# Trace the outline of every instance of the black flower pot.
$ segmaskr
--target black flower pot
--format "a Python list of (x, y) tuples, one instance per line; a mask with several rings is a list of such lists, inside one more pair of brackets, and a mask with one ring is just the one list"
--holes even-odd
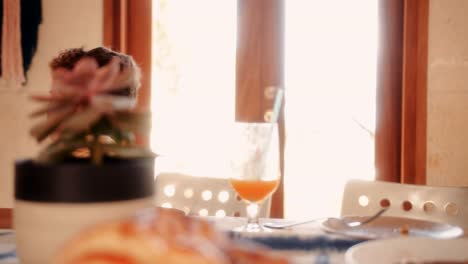
[(146, 159), (108, 160), (101, 165), (96, 165), (82, 161), (73, 161), (48, 165), (38, 164), (30, 160), (18, 161), (15, 168), (15, 185), (14, 226), (17, 238), (18, 254), (23, 263), (50, 263), (51, 258), (63, 243), (90, 225), (105, 221), (130, 215), (140, 209), (153, 206), (154, 182), (154, 158)]

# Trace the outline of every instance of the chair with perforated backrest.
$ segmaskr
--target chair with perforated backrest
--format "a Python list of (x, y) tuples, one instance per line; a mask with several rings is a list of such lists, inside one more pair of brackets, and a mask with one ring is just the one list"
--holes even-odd
[[(216, 216), (220, 217), (229, 216), (246, 216), (246, 203), (240, 199), (231, 185), (228, 179), (202, 177), (198, 177), (176, 173), (161, 173), (156, 177), (155, 186), (155, 202), (157, 206), (176, 208), (182, 210), (187, 214), (205, 216)], [(263, 204), (259, 213), (259, 217), (268, 217), (272, 200), (269, 197)]]
[(386, 216), (405, 217), (415, 219), (426, 220), (457, 225), (468, 230), (468, 187), (441, 187), (405, 184), (376, 181), (350, 180), (345, 187), (343, 197), (341, 215), (369, 215), (373, 214), (383, 207), (390, 207), (385, 214)]

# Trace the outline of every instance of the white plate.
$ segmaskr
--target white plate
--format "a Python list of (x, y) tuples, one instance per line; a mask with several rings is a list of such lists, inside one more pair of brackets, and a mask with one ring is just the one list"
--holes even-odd
[(468, 239), (439, 240), (435, 239), (419, 237), (408, 237), (404, 238), (395, 238), (391, 239), (370, 241), (359, 244), (352, 247), (346, 252), (345, 256), (346, 264), (373, 264), (377, 263), (381, 264), (404, 263), (409, 263), (427, 261), (468, 261)]
[[(328, 219), (321, 223), (321, 227), (328, 232), (340, 234), (350, 237), (366, 239), (375, 239), (390, 238), (404, 236), (426, 237), (442, 239), (450, 239), (459, 237), (463, 235), (463, 229), (457, 226), (446, 224), (428, 221), (397, 217), (382, 216), (370, 223), (359, 227), (346, 227), (335, 219)], [(366, 217), (353, 217), (344, 217), (343, 219), (348, 222), (359, 221), (366, 219)]]

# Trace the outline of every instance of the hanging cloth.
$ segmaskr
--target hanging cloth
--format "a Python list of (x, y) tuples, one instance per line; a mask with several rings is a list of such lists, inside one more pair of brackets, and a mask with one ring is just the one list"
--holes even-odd
[(23, 61), (23, 69), (26, 76), (32, 62), (33, 57), (36, 52), (38, 43), (38, 37), (39, 27), (42, 22), (42, 9), (41, 0), (21, 0), (21, 41)]
[[(32, 61), (37, 49), (39, 33), (39, 27), (42, 22), (42, 0), (21, 0), (20, 12), (20, 16), (21, 36), (20, 34), (22, 53), (23, 73), (25, 77), (31, 65)], [(4, 12), (3, 13), (4, 0), (0, 0), (0, 17), (3, 17)], [(0, 51), (3, 50), (2, 45), (2, 38), (3, 26), (0, 26)], [(2, 76), (2, 63), (0, 63), (0, 72), (0, 76)], [(0, 52), (0, 62), (2, 61), (2, 52)], [(1, 20), (3, 23), (3, 18)]]
[(3, 13), (2, 36), (2, 49), (1, 53), (2, 74), (2, 78), (8, 81), (11, 81), (20, 87), (25, 81), (21, 41), (21, 21), (20, 0), (3, 0)]
[[(0, 27), (0, 77), (3, 76), (2, 73), (2, 66), (1, 62), (2, 58), (1, 52), (2, 48), (2, 34), (3, 30), (1, 25)], [(3, 0), (0, 0), (0, 22), (3, 22), (3, 13), (4, 15), (3, 8)]]

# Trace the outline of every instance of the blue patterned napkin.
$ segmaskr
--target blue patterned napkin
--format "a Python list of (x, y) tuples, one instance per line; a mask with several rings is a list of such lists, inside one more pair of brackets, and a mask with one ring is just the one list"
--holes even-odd
[(240, 242), (254, 242), (265, 246), (273, 250), (290, 257), (294, 264), (327, 264), (344, 263), (344, 254), (349, 248), (357, 244), (365, 241), (366, 240), (341, 237), (327, 234), (303, 235), (299, 234), (275, 233), (275, 232), (259, 235), (254, 235), (243, 233), (233, 232), (229, 232), (230, 237), (234, 240)]

